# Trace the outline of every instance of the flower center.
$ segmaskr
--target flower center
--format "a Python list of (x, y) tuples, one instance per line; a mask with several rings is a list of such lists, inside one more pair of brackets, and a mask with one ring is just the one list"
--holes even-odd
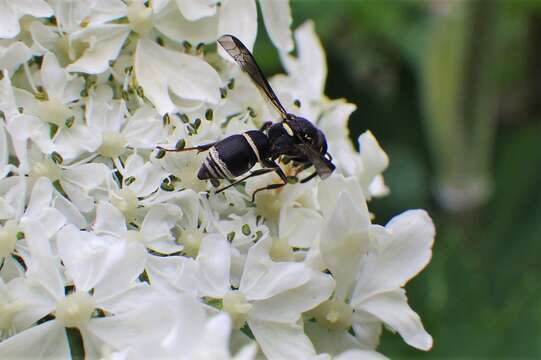
[(90, 319), (95, 307), (94, 299), (88, 293), (81, 291), (77, 291), (72, 293), (57, 303), (55, 316), (58, 321), (66, 327), (77, 327), (79, 328), (85, 325)]
[(313, 312), (318, 323), (331, 330), (347, 330), (351, 327), (353, 310), (350, 305), (338, 300), (327, 300), (318, 306)]
[(8, 256), (14, 251), (16, 243), (18, 229), (15, 220), (8, 220), (0, 231), (0, 258)]
[(54, 98), (49, 98), (48, 100), (40, 101), (39, 104), (40, 114), (40, 118), (44, 121), (57, 125), (59, 127), (64, 127), (66, 120), (72, 116), (73, 114), (69, 107), (65, 104), (58, 100)]
[(202, 238), (203, 238), (203, 234), (200, 230), (196, 229), (187, 229), (183, 231), (177, 241), (184, 246), (183, 250), (187, 256), (194, 257), (198, 254)]
[(258, 214), (267, 219), (278, 219), (280, 211), (282, 207), (282, 203), (281, 198), (275, 191), (269, 190), (271, 191), (262, 191), (257, 194), (257, 206), (256, 210)]
[(293, 251), (286, 238), (279, 238), (274, 240), (271, 248), (269, 254), (272, 260), (279, 262), (282, 261), (293, 261), (295, 255)]
[(152, 30), (153, 26), (151, 19), (152, 13), (152, 9), (147, 7), (141, 2), (134, 1), (130, 4), (128, 8), (127, 15), (131, 27), (133, 31), (144, 37)]
[(141, 232), (136, 230), (128, 230), (126, 235), (126, 239), (129, 241), (142, 243), (144, 239), (144, 238)]
[(15, 301), (8, 302), (0, 305), (0, 330), (9, 330), (12, 328), (13, 324), (12, 325), (13, 318), (18, 312), (24, 308), (23, 302), (19, 300), (13, 300)]
[(117, 157), (123, 154), (125, 150), (126, 142), (125, 138), (121, 134), (114, 132), (104, 132), (102, 136), (102, 144), (97, 151), (101, 155), (107, 157)]
[(233, 321), (235, 328), (240, 329), (244, 324), (247, 319), (248, 312), (252, 309), (252, 305), (248, 303), (244, 294), (238, 290), (232, 290), (224, 295), (223, 300), (223, 310), (227, 312), (231, 317)]
[(57, 181), (60, 177), (61, 168), (51, 160), (47, 158), (39, 162), (36, 162), (32, 167), (30, 171), (30, 177), (36, 181), (39, 177), (46, 177), (52, 182)]
[(135, 219), (138, 202), (137, 196), (132, 190), (128, 189), (121, 189), (112, 193), (111, 201), (115, 207), (117, 207), (125, 216), (127, 221), (131, 222)]

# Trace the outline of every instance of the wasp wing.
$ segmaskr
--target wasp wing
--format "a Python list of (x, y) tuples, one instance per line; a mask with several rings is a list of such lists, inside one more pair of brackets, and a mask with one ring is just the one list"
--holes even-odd
[(324, 157), (319, 153), (313, 149), (310, 145), (304, 142), (302, 142), (294, 145), (303, 155), (305, 155), (308, 159), (314, 166), (318, 175), (321, 179), (325, 179), (330, 176), (335, 169), (336, 168), (332, 161)]
[(239, 39), (232, 35), (223, 35), (218, 40), (219, 43), (230, 56), (235, 60), (242, 70), (246, 72), (272, 105), (279, 112), (283, 119), (287, 119), (287, 112), (281, 104), (261, 70), (257, 64), (253, 56), (250, 52)]

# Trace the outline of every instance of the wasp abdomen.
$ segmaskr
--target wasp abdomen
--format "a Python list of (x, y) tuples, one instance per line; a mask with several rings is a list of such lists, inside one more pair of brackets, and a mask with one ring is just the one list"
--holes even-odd
[(212, 178), (219, 179), (231, 179), (243, 174), (249, 170), (262, 158), (267, 156), (269, 146), (267, 136), (258, 130), (252, 130), (242, 134), (232, 135), (221, 140), (211, 147), (207, 156), (199, 171), (197, 176), (200, 180), (204, 180)]

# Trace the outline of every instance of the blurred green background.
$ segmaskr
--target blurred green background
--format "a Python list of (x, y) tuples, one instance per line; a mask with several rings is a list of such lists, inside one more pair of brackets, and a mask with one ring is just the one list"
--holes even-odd
[[(370, 205), (380, 225), (407, 208), (426, 208), (435, 221), (437, 232), (433, 258), (428, 268), (406, 286), (411, 306), (420, 314), (425, 326), (435, 339), (433, 350), (427, 353), (410, 348), (397, 336), (385, 331), (379, 351), (392, 358), (493, 357), (512, 358), (541, 356), (541, 146), (541, 0), (359, 0), (341, 1), (291, 0), (295, 27), (312, 18), (326, 50), (329, 72), (325, 93), (331, 98), (345, 98), (359, 106), (350, 119), (352, 138), (369, 128), (390, 156), (390, 165), (384, 176), (391, 190), (390, 196), (372, 201)], [(260, 31), (255, 51), (267, 74), (282, 72), (277, 56), (264, 31)]]

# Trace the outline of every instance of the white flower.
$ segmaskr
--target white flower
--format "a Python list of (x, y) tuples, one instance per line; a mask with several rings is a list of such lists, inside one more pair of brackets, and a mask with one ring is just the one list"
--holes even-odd
[(352, 307), (358, 311), (360, 316), (353, 323), (353, 328), (362, 328), (366, 313), (377, 318), (391, 328), (398, 332), (408, 344), (422, 350), (429, 350), (432, 346), (432, 339), (422, 326), (419, 316), (409, 307), (403, 286), (426, 266), (430, 259), (432, 254), (431, 250), (435, 234), (434, 225), (426, 212), (419, 210), (411, 210), (391, 219), (382, 231), (376, 231), (375, 249), (367, 254), (362, 261), (362, 267), (358, 277), (356, 285), (350, 301)]
[[(230, 254), (229, 247), (225, 239), (215, 236), (204, 238), (196, 262), (198, 266), (198, 287), (201, 295), (222, 299), (224, 310), (230, 314), (237, 329), (246, 322), (267, 357), (271, 359), (286, 358), (304, 358), (310, 354), (315, 355), (311, 344), (298, 323), (301, 313), (311, 309), (330, 296), (335, 284), (331, 277), (313, 270), (301, 263), (289, 262), (273, 262), (268, 254), (272, 244), (270, 237), (260, 239), (248, 252), (238, 290), (230, 290), (229, 283)], [(289, 342), (284, 342), (284, 338), (289, 338)]]
[(255, 342), (244, 346), (235, 356), (231, 356), (229, 348), (229, 339), (231, 331), (231, 321), (228, 315), (223, 313), (209, 317), (202, 304), (189, 296), (180, 296), (176, 299), (168, 299), (168, 311), (170, 315), (170, 323), (174, 326), (169, 326), (167, 335), (160, 339), (153, 337), (140, 339), (129, 351), (130, 358), (138, 359), (159, 358), (172, 358), (181, 360), (202, 359), (221, 359), (249, 360), (255, 358), (257, 347)]

